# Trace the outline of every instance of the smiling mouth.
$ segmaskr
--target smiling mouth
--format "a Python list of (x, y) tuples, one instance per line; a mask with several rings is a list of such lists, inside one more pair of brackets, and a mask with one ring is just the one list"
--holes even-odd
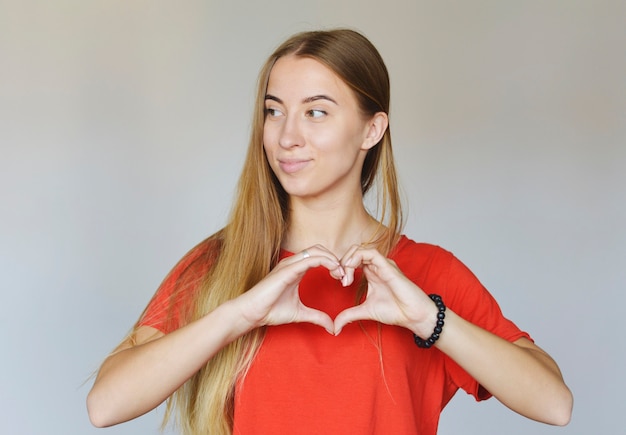
[(291, 174), (299, 171), (304, 168), (309, 164), (310, 160), (279, 160), (278, 162), (281, 170), (286, 173)]

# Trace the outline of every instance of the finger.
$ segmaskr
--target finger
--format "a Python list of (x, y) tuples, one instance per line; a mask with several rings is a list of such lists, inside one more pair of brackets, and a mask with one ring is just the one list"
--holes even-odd
[(327, 258), (335, 263), (336, 267), (334, 268), (328, 268), (332, 277), (336, 279), (341, 279), (345, 274), (344, 270), (340, 263), (339, 259), (331, 252), (323, 246), (318, 244), (304, 250), (297, 254), (293, 254), (295, 255), (289, 258), (295, 258), (295, 261), (300, 261), (305, 260), (313, 256), (322, 256)]
[(367, 308), (363, 305), (359, 305), (347, 309), (338, 314), (334, 321), (334, 335), (338, 335), (342, 330), (344, 326), (355, 321), (362, 320), (370, 320), (372, 319)]
[(339, 280), (343, 274), (343, 270), (340, 265), (336, 260), (323, 256), (312, 256), (287, 264), (282, 264), (274, 269), (271, 274), (277, 279), (285, 285), (292, 285), (297, 283), (304, 275), (310, 269), (322, 266), (326, 268), (330, 272), (332, 276)]
[(352, 284), (354, 280), (354, 272), (356, 268), (360, 264), (354, 264), (350, 261), (353, 256), (361, 247), (358, 245), (352, 245), (340, 260), (340, 264), (341, 264), (345, 273), (341, 280), (342, 284), (344, 287), (348, 286)]
[(356, 245), (356, 244), (351, 246), (348, 250), (342, 257), (339, 261), (343, 264), (345, 264), (350, 257), (357, 251), (363, 247), (360, 245)]
[(344, 278), (345, 274), (344, 268), (340, 266), (342, 265), (338, 265), (335, 269), (330, 270), (330, 273), (331, 277), (337, 280), (341, 280)]
[(350, 267), (355, 268), (365, 264), (379, 264), (388, 262), (387, 258), (382, 255), (376, 248), (368, 248), (357, 245), (356, 249), (350, 251), (347, 255), (342, 258), (341, 262), (344, 267)]
[(394, 272), (398, 271), (397, 267), (393, 264), (376, 249), (360, 247), (360, 248), (356, 250), (348, 257), (342, 260), (342, 264), (347, 273), (357, 267), (361, 267), (367, 269), (375, 274), (380, 278), (386, 281), (390, 279), (394, 276)]
[(314, 245), (283, 259), (279, 264), (292, 264), (299, 261), (305, 260), (311, 257), (319, 256), (323, 256), (328, 258), (338, 263), (339, 263), (339, 259), (331, 252), (327, 250), (327, 249), (320, 245)]
[(312, 256), (317, 255), (323, 255), (333, 259), (339, 262), (339, 260), (336, 255), (322, 245), (318, 244), (311, 246), (302, 251), (303, 257), (305, 257), (304, 253), (306, 252), (308, 254)]
[(302, 305), (301, 309), (297, 317), (296, 322), (305, 322), (317, 325), (323, 327), (330, 335), (335, 335), (334, 330), (335, 329), (333, 321), (327, 313)]
[(342, 258), (340, 262), (346, 272), (346, 276), (342, 280), (342, 284), (344, 287), (352, 284), (354, 280), (354, 273), (357, 268), (370, 263), (371, 259), (377, 256), (383, 259), (385, 259), (375, 248), (367, 248), (360, 245), (353, 245)]

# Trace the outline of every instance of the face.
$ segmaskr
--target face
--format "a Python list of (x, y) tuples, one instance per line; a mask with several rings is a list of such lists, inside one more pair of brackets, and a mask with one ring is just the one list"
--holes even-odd
[(333, 71), (314, 59), (291, 55), (280, 58), (273, 67), (270, 74), (265, 101), (264, 148), (270, 165), (281, 184), (291, 198), (333, 198), (352, 197), (356, 194), (360, 195), (360, 177), (363, 161), (368, 150), (378, 142), (380, 136), (374, 121), (381, 113), (369, 118), (361, 113), (354, 93)]

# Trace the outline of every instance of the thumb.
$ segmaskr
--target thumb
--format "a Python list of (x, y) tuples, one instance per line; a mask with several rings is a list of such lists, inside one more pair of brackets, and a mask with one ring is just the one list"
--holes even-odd
[(355, 321), (362, 320), (366, 320), (371, 319), (367, 308), (362, 305), (358, 305), (347, 309), (338, 314), (334, 322), (334, 335), (339, 335), (342, 330), (344, 326)]
[(297, 322), (304, 322), (314, 324), (323, 327), (330, 335), (335, 335), (335, 328), (334, 323), (328, 314), (324, 312), (304, 306), (299, 313)]

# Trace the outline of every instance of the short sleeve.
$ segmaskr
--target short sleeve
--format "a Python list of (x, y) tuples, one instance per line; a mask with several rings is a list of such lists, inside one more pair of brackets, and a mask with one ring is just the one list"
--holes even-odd
[(188, 252), (174, 267), (166, 277), (159, 287), (138, 321), (138, 326), (149, 326), (157, 329), (166, 334), (178, 329), (186, 323), (192, 311), (196, 292), (201, 285), (215, 260), (217, 253), (216, 244), (212, 239), (207, 239)]
[[(515, 324), (505, 317), (495, 299), (467, 266), (466, 266), (450, 252), (438, 246), (425, 243), (416, 243), (403, 235), (391, 256), (403, 273), (425, 292), (439, 294), (448, 308), (466, 320), (508, 341), (512, 342), (523, 337), (531, 339), (529, 335), (518, 328)], [(459, 388), (474, 396), (478, 400), (488, 399), (490, 395), (485, 389), (452, 359), (437, 349), (429, 350), (441, 357), (444, 368), (445, 384), (445, 391), (442, 404), (446, 404)]]
[[(476, 277), (464, 264), (450, 253), (450, 264), (445, 287), (445, 295), (444, 300), (447, 306), (462, 318), (508, 341), (512, 342), (523, 337), (532, 340), (528, 333), (522, 331), (511, 321), (504, 316), (499, 305), (495, 299)], [(469, 374), (450, 358), (446, 356), (446, 368), (450, 381), (479, 400), (484, 400), (491, 397), (490, 393), (480, 386)]]

